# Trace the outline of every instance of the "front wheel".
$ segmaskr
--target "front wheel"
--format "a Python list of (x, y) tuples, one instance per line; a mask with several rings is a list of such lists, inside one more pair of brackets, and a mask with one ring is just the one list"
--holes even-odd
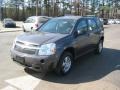
[(23, 32), (26, 32), (25, 28), (23, 26)]
[(73, 55), (71, 53), (67, 52), (65, 52), (61, 57), (57, 67), (56, 68), (56, 73), (60, 75), (65, 75), (69, 73), (73, 65)]
[(101, 54), (103, 49), (103, 40), (100, 40), (95, 51), (96, 54)]

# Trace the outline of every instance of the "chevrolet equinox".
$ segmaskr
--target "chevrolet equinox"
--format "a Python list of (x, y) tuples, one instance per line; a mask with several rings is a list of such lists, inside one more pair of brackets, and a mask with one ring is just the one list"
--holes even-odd
[(92, 17), (86, 16), (80, 17), (82, 16), (63, 16), (65, 17), (60, 17), (54, 18), (50, 20), (43, 25), (36, 31), (32, 32), (28, 32), (18, 36), (15, 40), (11, 49), (11, 56), (13, 60), (24, 65), (33, 70), (40, 72), (47, 72), (50, 70), (55, 70), (57, 74), (63, 75), (67, 74), (71, 69), (73, 65), (73, 63), (76, 59), (77, 58), (89, 52), (93, 52), (93, 50), (96, 54), (100, 54), (101, 53), (103, 49), (104, 35), (104, 30), (103, 25), (99, 19), (99, 18), (94, 16)]

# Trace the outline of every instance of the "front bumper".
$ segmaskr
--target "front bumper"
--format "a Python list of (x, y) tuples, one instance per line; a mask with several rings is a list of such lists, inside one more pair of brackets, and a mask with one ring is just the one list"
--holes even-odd
[(57, 55), (48, 56), (44, 56), (32, 55), (27, 54), (16, 51), (13, 49), (11, 49), (11, 58), (15, 61), (23, 65), (28, 67), (29, 68), (35, 70), (33, 71), (42, 72), (46, 72), (51, 70), (55, 68), (59, 59), (58, 59)]

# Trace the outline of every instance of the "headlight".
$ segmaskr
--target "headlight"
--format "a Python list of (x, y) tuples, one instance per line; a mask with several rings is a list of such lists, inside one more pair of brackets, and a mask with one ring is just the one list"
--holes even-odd
[(38, 55), (51, 55), (55, 54), (56, 48), (56, 44), (55, 43), (51, 43), (49, 44), (41, 45), (39, 49)]
[(17, 40), (17, 38), (13, 41), (13, 45), (12, 48), (16, 47), (15, 46), (15, 44)]

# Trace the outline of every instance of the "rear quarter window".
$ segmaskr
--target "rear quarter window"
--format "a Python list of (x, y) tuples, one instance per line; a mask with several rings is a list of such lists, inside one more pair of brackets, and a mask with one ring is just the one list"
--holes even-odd
[(99, 29), (103, 29), (103, 24), (100, 20), (99, 18), (95, 18), (95, 20)]
[(40, 23), (44, 23), (48, 21), (48, 19), (46, 18), (39, 18), (38, 22)]

